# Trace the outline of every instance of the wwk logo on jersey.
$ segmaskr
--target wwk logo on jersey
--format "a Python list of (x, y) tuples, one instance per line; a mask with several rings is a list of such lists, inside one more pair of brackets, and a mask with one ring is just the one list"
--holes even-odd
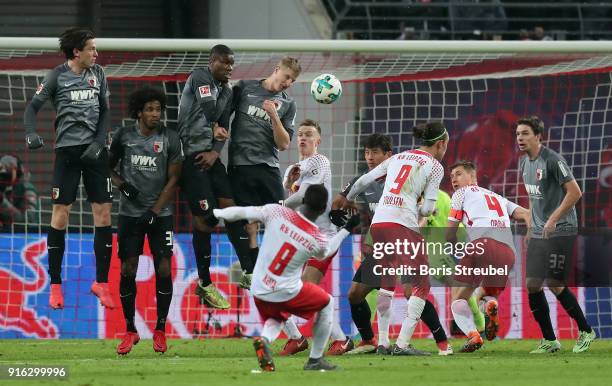
[(247, 113), (248, 115), (263, 119), (269, 122), (271, 122), (271, 118), (269, 116), (266, 112), (266, 111), (259, 107), (251, 105), (249, 105), (248, 108)]
[(208, 85), (203, 85), (198, 88), (199, 93), (201, 98), (208, 97), (209, 97), (213, 94), (211, 94), (210, 86)]
[(94, 99), (96, 96), (96, 90), (92, 89), (88, 89), (84, 90), (76, 90), (70, 91), (70, 97), (72, 101), (84, 101)]
[(530, 196), (541, 196), (542, 194), (540, 191), (540, 186), (536, 185), (529, 184), (525, 184), (525, 187), (527, 191)]
[(157, 170), (156, 157), (147, 156), (139, 155), (131, 155), (131, 162), (134, 167), (139, 170), (153, 171)]

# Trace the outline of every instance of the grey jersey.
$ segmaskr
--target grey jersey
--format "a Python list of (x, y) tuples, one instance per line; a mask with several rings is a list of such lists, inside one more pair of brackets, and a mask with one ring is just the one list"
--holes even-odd
[(234, 110), (235, 114), (231, 128), (231, 138), (229, 150), (229, 165), (249, 165), (266, 164), (273, 167), (279, 167), (279, 151), (274, 141), (271, 119), (262, 107), (265, 100), (273, 100), (277, 107), (278, 114), (283, 125), (289, 134), (290, 138), (293, 136), (296, 112), (296, 102), (284, 92), (274, 93), (263, 88), (262, 81), (258, 80), (238, 81), (234, 86)]
[[(126, 181), (138, 189), (140, 193), (134, 202), (121, 195), (119, 209), (119, 214), (132, 217), (139, 217), (152, 207), (157, 201), (168, 179), (168, 165), (182, 162), (183, 156), (180, 139), (175, 131), (164, 128), (149, 136), (142, 135), (137, 125), (119, 128), (113, 135), (110, 150), (113, 156), (120, 158), (119, 174)], [(172, 205), (169, 204), (160, 211), (159, 216), (167, 216), (172, 214)]]
[(84, 70), (80, 75), (71, 71), (67, 63), (65, 63), (48, 72), (31, 100), (42, 105), (50, 98), (56, 112), (55, 128), (56, 134), (55, 147), (65, 147), (92, 143), (97, 134), (100, 117), (100, 106), (109, 95), (107, 82), (102, 66), (95, 64), (92, 68)]
[[(528, 194), (531, 208), (532, 224), (532, 237), (537, 238), (542, 238), (544, 225), (551, 215), (560, 205), (565, 195), (563, 184), (574, 179), (570, 168), (563, 157), (549, 148), (542, 146), (541, 150), (536, 159), (530, 160), (526, 154), (519, 161), (519, 171), (522, 175), (523, 181)], [(554, 236), (572, 235), (577, 233), (577, 215), (574, 207), (558, 221)]]
[(221, 126), (227, 128), (227, 122), (220, 122), (224, 111), (229, 116), (232, 94), (231, 90), (228, 85), (223, 85), (214, 79), (208, 68), (195, 69), (190, 75), (187, 80), (180, 99), (178, 117), (178, 131), (184, 147), (185, 154), (189, 155), (200, 152), (212, 150), (214, 143), (212, 127), (214, 122)]
[[(384, 179), (369, 184), (364, 191), (357, 196), (355, 201), (359, 208), (362, 214), (361, 218), (362, 224), (366, 227), (370, 225), (373, 216), (377, 206), (383, 193), (385, 181)], [(357, 176), (348, 183), (339, 194), (346, 197), (352, 186), (361, 176)], [(363, 220), (367, 219), (367, 223)]]

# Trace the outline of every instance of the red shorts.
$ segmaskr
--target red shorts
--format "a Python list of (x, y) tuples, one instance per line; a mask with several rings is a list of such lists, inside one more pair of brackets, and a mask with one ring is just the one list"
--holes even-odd
[[(458, 264), (464, 267), (471, 268), (479, 268), (488, 269), (490, 266), (494, 268), (505, 268), (508, 273), (513, 267), (515, 260), (515, 255), (513, 249), (505, 243), (489, 238), (481, 238), (471, 242), (474, 244), (481, 243), (482, 247), (482, 254), (477, 250), (473, 253), (462, 258)], [(478, 274), (479, 275), (464, 273), (466, 274), (455, 274), (454, 278), (458, 281), (475, 287), (479, 285), (486, 287), (488, 295), (494, 296), (503, 290), (505, 287), (508, 275), (506, 274), (486, 274), (488, 275)]]
[(306, 266), (314, 267), (318, 270), (325, 276), (333, 258), (337, 255), (338, 251), (336, 250), (332, 255), (325, 258), (321, 260), (319, 260), (315, 258), (311, 258), (307, 261)]
[[(389, 253), (383, 249), (384, 256), (379, 260), (380, 264), (386, 267), (401, 267), (406, 269), (413, 268), (413, 274), (402, 276), (402, 283), (410, 283), (413, 288), (412, 293), (418, 297), (425, 298), (429, 292), (430, 286), (428, 275), (422, 275), (420, 272), (420, 266), (428, 266), (428, 260), (426, 252), (426, 247), (424, 239), (420, 234), (408, 228), (396, 223), (376, 223), (371, 226), (370, 231), (371, 232), (374, 251), (376, 254), (377, 243), (385, 243), (379, 245), (396, 244), (399, 239), (400, 244), (404, 245), (406, 240), (409, 245), (419, 246), (414, 254), (405, 254), (404, 251), (398, 251), (394, 249), (393, 253)], [(381, 283), (381, 287), (386, 288), (395, 288), (396, 276), (383, 277)], [(409, 249), (410, 253), (416, 250)]]
[(281, 321), (286, 321), (290, 315), (295, 315), (305, 319), (310, 319), (317, 312), (329, 304), (330, 296), (327, 292), (317, 285), (309, 282), (304, 282), (303, 286), (298, 295), (288, 301), (280, 302), (271, 302), (259, 299), (254, 297), (255, 304), (263, 320), (274, 319)]

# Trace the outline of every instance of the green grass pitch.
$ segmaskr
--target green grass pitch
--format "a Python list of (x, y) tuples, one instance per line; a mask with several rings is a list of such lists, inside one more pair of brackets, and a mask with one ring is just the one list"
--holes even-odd
[[(311, 385), (462, 385), (519, 385), (523, 386), (544, 385), (609, 385), (612, 378), (612, 340), (595, 340), (587, 353), (572, 354), (573, 341), (563, 341), (561, 353), (535, 356), (527, 353), (538, 344), (533, 340), (504, 340), (488, 343), (480, 350), (471, 354), (456, 354), (449, 357), (397, 357), (370, 355), (330, 357), (330, 361), (340, 366), (340, 370), (329, 372), (306, 372), (301, 369), (307, 357), (306, 351), (289, 358), (275, 356), (276, 373), (259, 373), (257, 362), (250, 339), (210, 339), (206, 340), (169, 340), (169, 351), (164, 355), (153, 353), (151, 340), (142, 340), (125, 358), (115, 354), (116, 340), (0, 340), (0, 366), (15, 365), (60, 365), (68, 368), (69, 376), (67, 380), (26, 380), (20, 381), (0, 379), (2, 385), (32, 385), (41, 384), (64, 385), (173, 385), (207, 385), (211, 386), (236, 385), (288, 385), (292, 386)], [(416, 347), (438, 353), (432, 340), (417, 340), (413, 342)], [(458, 351), (463, 341), (453, 340), (453, 347)], [(274, 346), (275, 352), (279, 350), (283, 342), (277, 342)]]

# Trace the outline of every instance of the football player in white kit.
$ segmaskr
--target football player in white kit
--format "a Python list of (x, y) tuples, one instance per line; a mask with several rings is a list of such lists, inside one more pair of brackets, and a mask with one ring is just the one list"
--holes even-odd
[(477, 185), (476, 168), (472, 162), (461, 160), (452, 165), (450, 173), (452, 186), (455, 191), (452, 197), (451, 208), (448, 219), (447, 239), (452, 242), (456, 241), (456, 233), (460, 222), (466, 227), (469, 242), (475, 246), (473, 253), (467, 254), (457, 264), (467, 269), (474, 268), (486, 269), (490, 267), (506, 269), (506, 274), (494, 274), (483, 270), (479, 275), (466, 271), (454, 275), (455, 281), (463, 283), (453, 291), (452, 312), (456, 323), (468, 338), (460, 352), (473, 352), (482, 346), (483, 340), (476, 328), (468, 300), (476, 288), (480, 285), (478, 297), (482, 297), (481, 307), (486, 316), (485, 334), (488, 340), (493, 340), (499, 328), (497, 298), (505, 286), (508, 274), (514, 263), (516, 255), (513, 244), (513, 238), (510, 228), (510, 218), (527, 222), (530, 218), (529, 211), (499, 195)]
[[(356, 181), (347, 196), (347, 200), (351, 201), (372, 182), (379, 179), (385, 179), (385, 187), (372, 221), (371, 230), (374, 252), (382, 253), (365, 267), (363, 272), (372, 276), (381, 276), (381, 286), (395, 283), (395, 268), (403, 269), (402, 278), (405, 294), (408, 299), (408, 310), (397, 340), (391, 349), (391, 355), (431, 355), (427, 352), (415, 349), (409, 343), (423, 310), (430, 289), (429, 276), (421, 273), (420, 268), (429, 266), (423, 237), (419, 233), (418, 217), (428, 217), (433, 212), (438, 195), (438, 189), (444, 173), (443, 167), (439, 161), (444, 157), (448, 144), (449, 136), (443, 124), (439, 122), (429, 122), (414, 127), (413, 132), (414, 137), (423, 141), (419, 149), (410, 150), (394, 155)], [(406, 252), (405, 245), (416, 246), (416, 250)], [(416, 205), (422, 195), (424, 204)], [(391, 268), (385, 272), (383, 268)]]
[(330, 335), (334, 308), (333, 297), (316, 284), (301, 281), (302, 270), (306, 261), (312, 257), (323, 259), (339, 247), (342, 241), (359, 222), (358, 216), (353, 216), (341, 230), (330, 240), (325, 236), (314, 222), (326, 210), (329, 194), (323, 185), (310, 185), (304, 195), (303, 202), (298, 211), (276, 204), (270, 204), (259, 207), (234, 207), (213, 210), (213, 216), (207, 217), (207, 221), (212, 227), (220, 218), (228, 221), (247, 220), (251, 222), (259, 221), (265, 224), (265, 231), (253, 275), (251, 289), (258, 310), (264, 322), (264, 326), (260, 337), (254, 337), (254, 345), (260, 366), (265, 371), (276, 370), (268, 347), (279, 335), (285, 322), (291, 314), (309, 319), (316, 315), (313, 327), (313, 346), (308, 360), (304, 367), (305, 370), (332, 370), (337, 367), (329, 363), (323, 357), (325, 345)]
[[(297, 131), (300, 160), (297, 164), (292, 165), (287, 168), (283, 181), (283, 185), (288, 192), (288, 198), (283, 202), (285, 206), (294, 209), (301, 204), (306, 189), (313, 184), (323, 184), (328, 192), (332, 192), (331, 185), (332, 178), (329, 159), (317, 151), (321, 141), (321, 128), (317, 121), (306, 119), (300, 123)], [(292, 355), (308, 348), (308, 341), (303, 337), (292, 317), (285, 323), (284, 331), (289, 338), (279, 355)], [(337, 253), (336, 249), (323, 260), (312, 258), (306, 264), (302, 277), (302, 281), (319, 284), (327, 272), (333, 258)], [(340, 326), (337, 319), (334, 319), (331, 336), (332, 341), (325, 355), (340, 355), (355, 348), (352, 340), (345, 335)], [(330, 222), (329, 215), (333, 198), (330, 193), (324, 213), (315, 222), (323, 234), (330, 238), (337, 234), (337, 227)]]

